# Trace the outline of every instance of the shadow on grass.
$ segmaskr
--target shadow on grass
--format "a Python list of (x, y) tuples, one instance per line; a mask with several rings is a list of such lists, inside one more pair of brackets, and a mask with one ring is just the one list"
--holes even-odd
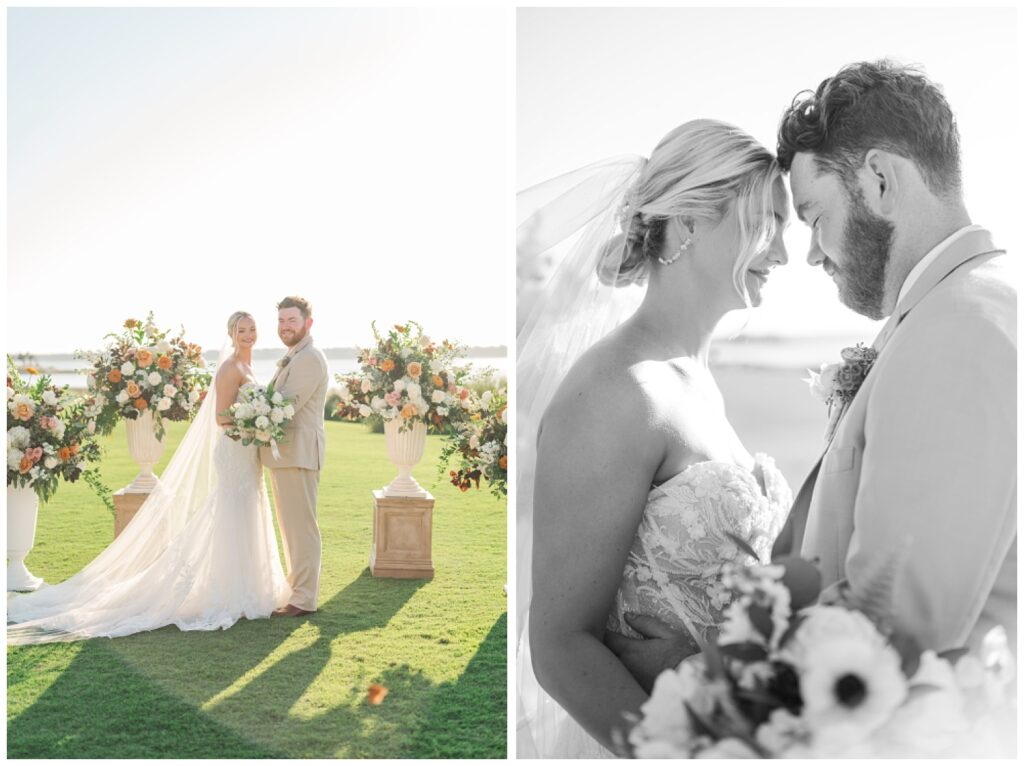
[(506, 675), (507, 613), (500, 616), (457, 681), (438, 686), (432, 696), (427, 714), (423, 716), (424, 724), (413, 737), (406, 757), (425, 758), (507, 758), (506, 727), (507, 680)]
[(266, 748), (243, 739), (184, 702), (173, 697), (124, 662), (108, 648), (94, 641), (73, 645), (60, 644), (19, 649), (16, 659), (9, 654), (9, 688), (30, 678), (40, 679), (58, 672), (57, 679), (23, 712), (7, 721), (7, 758), (214, 758), (218, 757), (269, 758), (281, 756)]

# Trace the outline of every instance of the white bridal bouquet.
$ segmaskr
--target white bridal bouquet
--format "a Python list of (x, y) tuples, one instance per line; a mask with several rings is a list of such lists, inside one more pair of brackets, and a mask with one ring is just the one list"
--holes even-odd
[(231, 418), (234, 424), (226, 428), (227, 435), (238, 438), (243, 445), (268, 446), (273, 450), (275, 457), (279, 457), (276, 445), (284, 440), (284, 428), (294, 416), (295, 412), (292, 400), (285, 398), (270, 385), (264, 387), (249, 383), (241, 387), (239, 400), (232, 404), (222, 415)]
[(624, 754), (640, 757), (810, 758), (815, 757), (1010, 757), (1015, 752), (1015, 664), (1002, 627), (987, 634), (978, 657), (959, 650), (941, 653), (920, 650), (915, 641), (894, 631), (891, 610), (891, 584), (899, 568), (899, 555), (879, 562), (870, 584), (857, 593), (843, 583), (819, 602), (820, 574), (811, 562), (792, 557), (769, 564), (727, 568), (722, 581), (732, 596), (719, 635), (704, 651), (659, 676), (638, 722), (619, 742)]

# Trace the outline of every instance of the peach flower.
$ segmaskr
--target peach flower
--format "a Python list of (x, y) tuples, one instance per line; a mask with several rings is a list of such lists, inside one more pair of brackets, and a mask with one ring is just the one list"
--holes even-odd
[(61, 447), (58, 452), (58, 456), (62, 462), (67, 462), (72, 455), (71, 449), (67, 447)]
[(416, 407), (410, 403), (405, 404), (400, 411), (401, 416), (405, 419), (408, 419), (417, 415), (418, 411)]
[(406, 371), (409, 376), (414, 379), (419, 378), (422, 373), (422, 365), (418, 362), (413, 361), (413, 362), (408, 363)]
[(141, 393), (141, 389), (135, 381), (128, 381), (125, 389), (129, 397), (133, 398), (137, 398)]
[(30, 401), (20, 401), (16, 403), (14, 413), (15, 418), (22, 421), (27, 421), (31, 420), (35, 409), (33, 403)]
[(434, 374), (432, 377), (432, 382), (436, 388), (444, 388), (444, 382), (440, 375)]
[(172, 367), (173, 363), (172, 359), (166, 355), (161, 355), (157, 360), (157, 365), (160, 369), (164, 370), (168, 370)]
[(148, 367), (153, 361), (153, 353), (149, 350), (145, 348), (141, 348), (136, 351), (136, 361), (140, 367)]
[(508, 459), (507, 455), (502, 455), (499, 460), (499, 467), (503, 470), (507, 470), (508, 464)]
[(28, 457), (26, 456), (21, 458), (19, 465), (19, 473), (24, 474), (28, 473), (31, 469), (33, 465), (33, 461)]
[(146, 410), (148, 406), (148, 402), (143, 398), (138, 398), (132, 403), (137, 410), (142, 411)]
[(116, 383), (121, 382), (122, 378), (122, 374), (120, 369), (111, 369), (107, 374), (107, 380), (112, 383)]
[(385, 373), (389, 373), (393, 370), (395, 366), (394, 362), (390, 359), (384, 359), (380, 364), (380, 369)]

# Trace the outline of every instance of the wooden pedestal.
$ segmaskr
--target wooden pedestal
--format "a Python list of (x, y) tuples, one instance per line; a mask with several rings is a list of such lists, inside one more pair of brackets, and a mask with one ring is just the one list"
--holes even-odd
[(370, 568), (372, 576), (408, 579), (433, 579), (434, 571), (431, 556), (432, 534), (432, 513), (434, 498), (428, 493), (426, 498), (400, 497), (386, 497), (381, 490), (374, 490), (374, 506), (373, 545), (370, 556)]
[(115, 510), (114, 537), (118, 536), (132, 519), (149, 495), (148, 493), (130, 493), (123, 489), (113, 494), (113, 499)]

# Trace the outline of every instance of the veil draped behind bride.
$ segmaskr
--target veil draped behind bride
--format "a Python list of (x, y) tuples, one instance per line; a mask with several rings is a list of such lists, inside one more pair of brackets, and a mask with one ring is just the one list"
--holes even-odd
[[(211, 389), (152, 492), (123, 532), (89, 564), (64, 582), (8, 599), (8, 627), (8, 644), (79, 640), (99, 636), (125, 635), (168, 624), (168, 620), (190, 630), (227, 626), (219, 609), (251, 611), (251, 604), (229, 605), (241, 595), (231, 582), (231, 566), (243, 557), (266, 552), (246, 549), (263, 545), (267, 532), (274, 541), (270, 518), (248, 521), (258, 526), (255, 538), (231, 541), (214, 522), (213, 498), (219, 479), (227, 482), (252, 481), (252, 476), (219, 476), (215, 448), (224, 437), (217, 423), (216, 393)], [(196, 583), (211, 582), (215, 590), (220, 578), (222, 593), (196, 593)], [(278, 592), (284, 580), (267, 571), (264, 585)], [(229, 346), (221, 350), (217, 368), (229, 357)], [(266, 502), (266, 493), (260, 481), (259, 494)], [(159, 568), (151, 566), (165, 556)]]
[(560, 383), (581, 354), (639, 308), (645, 289), (635, 285), (620, 287), (605, 283), (598, 277), (598, 265), (605, 274), (617, 274), (623, 257), (620, 217), (629, 192), (647, 161), (636, 154), (609, 158), (522, 191), (517, 196), (517, 259), (530, 258), (559, 249), (566, 252), (544, 287), (539, 300), (517, 336), (516, 400), (517, 588), (517, 730), (518, 756), (577, 756), (596, 744), (541, 688), (533, 675), (528, 643), (528, 613), (532, 590), (532, 557), (533, 495), (537, 437), (541, 418)]

